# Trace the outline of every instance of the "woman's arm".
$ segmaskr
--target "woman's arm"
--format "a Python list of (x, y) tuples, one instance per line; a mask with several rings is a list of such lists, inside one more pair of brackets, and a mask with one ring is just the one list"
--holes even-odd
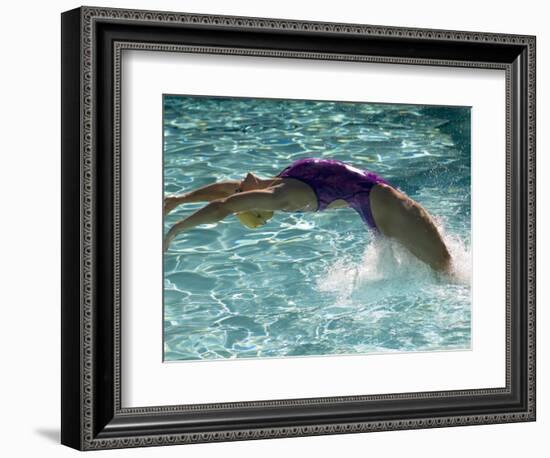
[(177, 196), (170, 196), (165, 198), (164, 203), (164, 213), (165, 215), (181, 204), (194, 202), (211, 201), (226, 197), (236, 192), (241, 182), (237, 180), (228, 181), (210, 184), (184, 194)]
[(201, 224), (214, 223), (222, 220), (230, 214), (252, 210), (283, 210), (286, 206), (286, 197), (282, 187), (267, 188), (269, 189), (249, 191), (231, 195), (226, 198), (214, 200), (188, 217), (175, 224), (169, 231), (165, 238), (164, 249), (166, 250), (172, 241), (180, 232), (188, 230)]

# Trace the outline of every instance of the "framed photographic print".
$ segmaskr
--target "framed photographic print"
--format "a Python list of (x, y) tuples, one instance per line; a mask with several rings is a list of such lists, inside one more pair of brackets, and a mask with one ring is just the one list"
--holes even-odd
[(528, 36), (83, 7), (62, 14), (62, 444), (83, 450), (498, 423), (535, 420), (535, 37)]

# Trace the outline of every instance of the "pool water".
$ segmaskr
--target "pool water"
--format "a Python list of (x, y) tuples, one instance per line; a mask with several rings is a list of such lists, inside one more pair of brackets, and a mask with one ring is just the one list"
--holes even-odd
[[(164, 195), (183, 193), (212, 182), (242, 178), (250, 171), (262, 177), (274, 176), (293, 161), (303, 157), (333, 158), (376, 172), (418, 202), (434, 216), (454, 259), (454, 272), (450, 275), (437, 274), (395, 242), (375, 240), (355, 211), (346, 208), (314, 213), (277, 213), (265, 226), (252, 230), (241, 225), (233, 214), (220, 223), (200, 226), (178, 236), (164, 255), (164, 359), (170, 361), (334, 355), (469, 349), (471, 336), (470, 167), (470, 108), (457, 107), (188, 96), (164, 96)], [(164, 219), (164, 231), (205, 204), (197, 203), (181, 205)]]

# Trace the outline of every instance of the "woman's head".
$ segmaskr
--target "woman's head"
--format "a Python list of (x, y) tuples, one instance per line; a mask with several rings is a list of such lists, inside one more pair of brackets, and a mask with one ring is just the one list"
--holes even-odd
[(236, 213), (236, 216), (243, 225), (253, 229), (265, 225), (268, 220), (273, 216), (273, 212), (264, 210), (253, 210), (249, 211)]
[[(256, 209), (237, 213), (236, 215), (240, 222), (245, 226), (253, 229), (264, 225), (273, 215), (273, 211), (261, 210)], [(265, 180), (261, 180), (260, 178), (249, 172), (241, 182), (238, 193), (260, 189), (264, 189), (266, 186)]]

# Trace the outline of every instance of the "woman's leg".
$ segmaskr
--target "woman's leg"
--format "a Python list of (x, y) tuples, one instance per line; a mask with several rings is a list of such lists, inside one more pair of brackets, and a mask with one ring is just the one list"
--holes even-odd
[(418, 258), (427, 263), (435, 270), (447, 270), (450, 266), (451, 256), (432, 218), (422, 206), (402, 193), (389, 186), (378, 184), (371, 189), (370, 198), (371, 210), (376, 224), (383, 235), (396, 239)]

